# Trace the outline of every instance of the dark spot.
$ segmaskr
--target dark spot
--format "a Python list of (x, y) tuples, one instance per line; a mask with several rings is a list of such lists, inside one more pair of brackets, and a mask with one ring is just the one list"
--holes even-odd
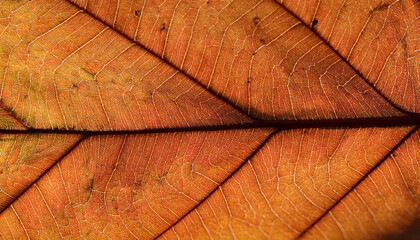
[(164, 180), (168, 174), (170, 172), (165, 172), (164, 174), (160, 174), (156, 177), (156, 181), (160, 184), (161, 184), (165, 181)]
[[(407, 47), (407, 43), (406, 36), (404, 36), (401, 40), (402, 46), (404, 50), (404, 51), (406, 55), (408, 51)], [(406, 57), (408, 57), (407, 55)]]
[(263, 44), (265, 44), (265, 40), (264, 39), (260, 39), (260, 42)]
[(260, 21), (261, 19), (258, 17), (254, 17), (253, 20), (254, 25), (257, 25)]
[(379, 11), (386, 10), (389, 6), (389, 4), (380, 4), (371, 11), (371, 14), (377, 11)]
[(210, 1), (205, 2), (208, 4), (210, 4)]
[(111, 198), (111, 204), (113, 205), (113, 209), (115, 210), (119, 210), (117, 209), (119, 208), (117, 200), (115, 198)]
[(88, 181), (87, 187), (85, 189), (86, 192), (91, 192), (93, 190), (93, 186), (94, 180), (93, 178), (89, 178)]
[(251, 82), (251, 78), (248, 78), (247, 81), (248, 84), (252, 83)]
[(163, 23), (161, 29), (160, 27), (160, 31), (162, 31), (166, 29), (165, 24), (166, 23)]
[(78, 85), (76, 84), (72, 84), (72, 88), (78, 89)]
[(254, 57), (256, 53), (255, 52), (251, 54), (253, 55)]
[(136, 10), (135, 9), (134, 14), (136, 17), (140, 16), (141, 11), (140, 10)]
[(318, 24), (318, 20), (316, 19), (314, 19), (312, 23), (312, 28), (316, 26)]
[(82, 66), (82, 70), (83, 70), (87, 73), (93, 77), (95, 77), (95, 74), (91, 72), (83, 67)]

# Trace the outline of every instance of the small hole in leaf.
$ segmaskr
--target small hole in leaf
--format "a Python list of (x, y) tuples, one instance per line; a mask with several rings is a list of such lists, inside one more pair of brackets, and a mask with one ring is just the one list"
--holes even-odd
[(316, 19), (314, 19), (312, 23), (312, 27), (313, 27), (318, 24), (318, 20)]

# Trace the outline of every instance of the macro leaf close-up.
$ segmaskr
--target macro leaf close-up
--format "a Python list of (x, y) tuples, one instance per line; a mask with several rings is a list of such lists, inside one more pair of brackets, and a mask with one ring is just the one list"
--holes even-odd
[(5, 239), (329, 239), (419, 239), (420, 230), (420, 2), (416, 0), (44, 0), (2, 0), (0, 7), (0, 238)]

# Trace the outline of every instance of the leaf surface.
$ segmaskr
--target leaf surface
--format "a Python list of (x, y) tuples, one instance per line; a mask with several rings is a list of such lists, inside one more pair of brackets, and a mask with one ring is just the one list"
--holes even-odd
[(6, 226), (14, 222), (21, 222), (20, 233), (11, 228), (5, 237), (30, 238), (103, 238), (107, 236), (111, 238), (150, 238), (156, 236), (196, 205), (245, 160), (264, 140), (271, 131), (267, 130), (235, 130), (204, 132), (93, 136), (85, 140), (18, 199), (12, 207), (3, 212), (1, 222)]
[[(192, 239), (199, 238), (232, 239), (260, 239), (270, 237), (280, 239), (294, 239), (326, 212), (345, 194), (367, 174), (407, 133), (409, 129), (392, 128), (384, 129), (365, 128), (363, 129), (318, 129), (285, 131), (277, 134), (245, 165), (202, 204), (173, 227), (162, 238), (174, 239), (178, 236), (188, 236)], [(412, 202), (400, 203), (408, 205), (404, 208), (412, 214), (418, 209), (410, 204), (417, 201), (414, 192)], [(356, 196), (349, 195), (345, 200), (350, 201), (358, 200)], [(402, 185), (400, 181), (397, 186), (406, 190), (407, 186)], [(418, 157), (413, 159), (418, 165)], [(322, 235), (311, 239), (322, 238)], [(334, 226), (334, 222), (326, 226)], [(366, 152), (373, 153), (366, 156)], [(348, 229), (353, 228), (350, 224)]]
[(102, 20), (128, 37), (149, 49), (206, 86), (212, 89), (255, 117), (266, 119), (314, 119), (392, 116), (399, 115), (394, 109), (366, 84), (362, 78), (309, 29), (282, 7), (271, 0), (231, 1), (223, 1), (219, 0), (209, 1), (145, 1), (134, 4), (129, 0), (115, 1), (80, 1), (74, 0), (75, 4)]
[(408, 139), (376, 169), (372, 172), (370, 176), (358, 186), (351, 191), (345, 199), (336, 206), (333, 210), (303, 237), (307, 239), (315, 239), (320, 237), (333, 239), (342, 238), (354, 239), (357, 238), (377, 237), (383, 234), (387, 235), (393, 233), (398, 233), (403, 228), (409, 224), (419, 216), (419, 203), (418, 198), (420, 194), (419, 181), (419, 177), (418, 179), (420, 158), (419, 152), (420, 146), (420, 132), (418, 131)]
[(377, 239), (400, 234), (420, 218), (419, 93), (419, 33), (420, 3), (414, 0), (384, 1), (356, 1), (192, 0), (117, 0), (8, 0), (0, 2), (0, 180), (0, 236), (5, 239), (341, 239)]
[(5, 105), (21, 119), (33, 128), (48, 129), (110, 130), (122, 130), (197, 126), (230, 124), (246, 122), (250, 119), (209, 93), (182, 74), (100, 22), (69, 3), (61, 1), (32, 1), (3, 12), (4, 22), (1, 46), (4, 64), (1, 69), (1, 73), (4, 77), (1, 86), (0, 97)]
[(420, 32), (420, 3), (416, 0), (404, 0), (366, 1), (342, 0), (338, 1), (310, 0), (297, 2), (292, 0), (277, 0), (310, 26), (326, 41), (366, 79), (382, 93), (395, 104), (408, 111), (420, 113), (420, 97), (419, 93), (420, 83), (419, 65), (420, 60), (418, 52), (420, 48), (419, 36)]
[(80, 134), (40, 134), (36, 133), (30, 134), (13, 134), (1, 133), (0, 136), (0, 198), (0, 211), (3, 211), (18, 196), (37, 179), (65, 153), (70, 150), (72, 146), (82, 139)]

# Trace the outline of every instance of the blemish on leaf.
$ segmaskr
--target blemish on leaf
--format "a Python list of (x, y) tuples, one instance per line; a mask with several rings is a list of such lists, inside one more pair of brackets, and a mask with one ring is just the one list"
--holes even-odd
[(136, 10), (135, 9), (134, 14), (136, 17), (140, 16), (141, 10)]
[(94, 180), (93, 178), (89, 178), (88, 180), (88, 184), (86, 188), (85, 189), (86, 192), (91, 192), (93, 189)]
[(377, 11), (380, 11), (388, 9), (389, 5), (390, 4), (380, 4), (371, 11), (371, 14)]
[(258, 25), (258, 23), (262, 20), (258, 17), (254, 17), (253, 20), (254, 25)]
[(162, 31), (166, 29), (165, 24), (166, 23), (163, 23), (161, 29), (160, 27), (160, 31)]
[(87, 73), (93, 77), (95, 77), (95, 74), (91, 72), (83, 67), (82, 66), (82, 70), (83, 70)]
[(310, 27), (314, 28), (318, 23), (318, 20), (316, 19), (315, 18), (312, 22), (312, 26)]
[(165, 172), (164, 174), (159, 174), (156, 178), (156, 182), (157, 180), (158, 184), (162, 184), (169, 172)]

